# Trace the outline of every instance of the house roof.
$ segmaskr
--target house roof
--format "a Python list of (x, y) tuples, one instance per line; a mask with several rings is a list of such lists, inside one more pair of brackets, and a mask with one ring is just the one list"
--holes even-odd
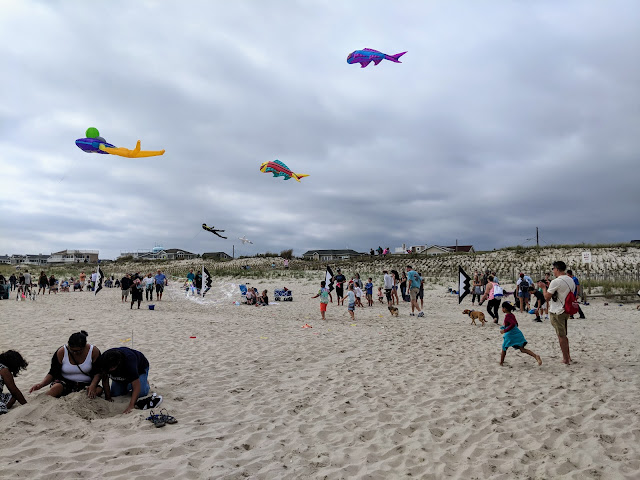
[(207, 255), (208, 256), (216, 256), (225, 255), (230, 256), (225, 252), (219, 251), (221, 252), (206, 252), (202, 254), (203, 256)]
[(349, 249), (345, 249), (341, 250), (310, 250), (304, 253), (303, 256), (319, 254), (317, 255), (363, 255), (362, 253)]
[(50, 255), (59, 255), (74, 254), (87, 255), (95, 254), (99, 254), (99, 250), (72, 250), (66, 249), (58, 252), (54, 252)]
[(473, 249), (473, 245), (461, 245), (455, 246), (446, 246), (442, 248), (446, 248), (452, 251), (465, 252), (469, 252)]
[(180, 249), (173, 248), (171, 249), (164, 249), (163, 251), (167, 253), (182, 253), (191, 255), (195, 255), (196, 254)]

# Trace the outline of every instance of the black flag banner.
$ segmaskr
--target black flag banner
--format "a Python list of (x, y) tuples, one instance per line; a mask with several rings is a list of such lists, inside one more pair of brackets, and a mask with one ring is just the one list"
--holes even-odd
[(330, 292), (334, 289), (332, 280), (333, 278), (333, 273), (330, 267), (328, 266), (327, 266), (325, 278), (326, 286)]
[(460, 265), (459, 268), (459, 284), (458, 288), (459, 304), (460, 304), (462, 300), (466, 295), (470, 293), (470, 278), (464, 271)]
[(102, 288), (104, 275), (100, 267), (98, 267), (97, 276), (95, 284), (95, 291), (94, 295), (98, 295), (97, 294)]
[(203, 284), (202, 296), (204, 297), (207, 292), (211, 289), (212, 281), (210, 273), (208, 271), (204, 265), (203, 264), (202, 271), (202, 286)]

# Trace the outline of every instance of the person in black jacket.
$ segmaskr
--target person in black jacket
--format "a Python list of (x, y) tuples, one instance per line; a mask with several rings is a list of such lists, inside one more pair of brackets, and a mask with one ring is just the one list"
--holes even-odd
[(132, 282), (130, 274), (126, 274), (121, 280), (120, 283), (122, 294), (122, 302), (123, 304), (125, 300), (128, 300), (129, 291), (132, 284)]
[(95, 398), (98, 385), (101, 379), (106, 400), (112, 401), (112, 397), (123, 396), (131, 391), (131, 400), (123, 413), (128, 413), (132, 411), (139, 397), (147, 396), (151, 387), (148, 382), (149, 362), (141, 352), (125, 347), (119, 347), (107, 350), (97, 360), (94, 365), (92, 382), (89, 388), (89, 398)]

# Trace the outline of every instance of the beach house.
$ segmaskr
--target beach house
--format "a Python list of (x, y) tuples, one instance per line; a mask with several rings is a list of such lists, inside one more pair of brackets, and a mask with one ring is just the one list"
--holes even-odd
[(49, 257), (50, 259), (50, 255), (38, 254), (37, 255), (33, 254), (26, 254), (25, 257), (24, 264), (35, 265), (46, 265), (48, 262)]
[(99, 250), (67, 250), (52, 253), (47, 259), (47, 263), (98, 263)]
[(345, 249), (343, 250), (309, 250), (303, 254), (303, 258), (310, 260), (323, 261), (340, 260), (344, 260), (359, 257), (365, 255), (364, 253), (360, 253), (350, 249)]

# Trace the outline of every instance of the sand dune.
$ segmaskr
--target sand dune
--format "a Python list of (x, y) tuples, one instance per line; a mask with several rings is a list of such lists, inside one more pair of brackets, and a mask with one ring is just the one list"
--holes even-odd
[[(466, 298), (462, 306), (439, 285), (425, 293), (426, 318), (409, 317), (407, 304), (400, 305), (401, 317), (392, 319), (383, 305), (358, 310), (352, 323), (345, 308), (330, 304), (325, 324), (319, 319), (316, 282), (286, 283), (294, 292), (294, 302), (261, 307), (235, 306), (237, 280), (215, 280), (213, 294), (206, 299), (187, 299), (174, 281), (154, 310), (132, 310), (120, 303), (119, 290), (105, 289), (96, 296), (89, 293), (68, 293), (42, 297), (30, 302), (2, 301), (0, 307), (4, 325), (0, 349), (17, 348), (31, 364), (16, 381), (24, 393), (47, 373), (51, 353), (81, 327), (89, 331), (89, 340), (102, 349), (131, 344), (149, 357), (151, 389), (164, 396), (163, 405), (180, 423), (155, 429), (141, 410), (121, 416), (126, 399), (88, 401), (81, 393), (54, 400), (39, 392), (27, 396), (28, 403), (0, 417), (0, 477), (39, 479), (97, 478), (180, 479), (423, 478), (640, 479), (639, 361), (638, 354), (640, 312), (632, 305), (593, 303), (584, 309), (588, 319), (571, 321), (569, 330), (574, 366), (563, 366), (552, 326), (532, 322), (530, 315), (516, 314), (530, 347), (544, 358), (541, 367), (528, 356), (509, 351), (504, 368), (498, 365), (501, 339), (497, 326), (473, 327), (460, 311), (471, 304)], [(251, 281), (272, 293), (277, 280)]]

